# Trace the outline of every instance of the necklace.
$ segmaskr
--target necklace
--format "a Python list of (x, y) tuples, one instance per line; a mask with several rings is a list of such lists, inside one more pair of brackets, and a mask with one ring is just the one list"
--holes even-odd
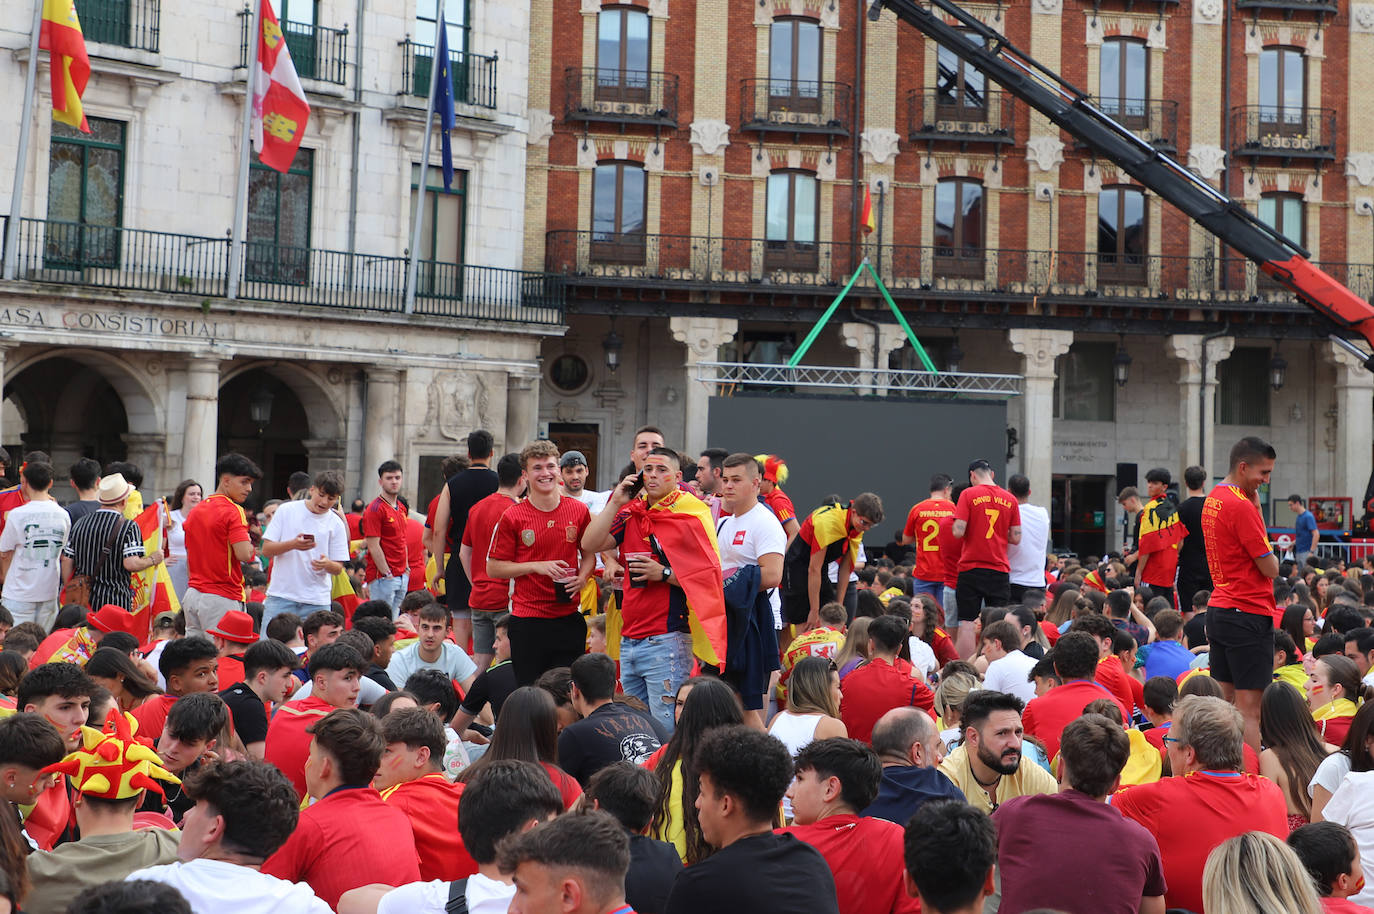
[(977, 775), (975, 770), (973, 769), (971, 759), (966, 759), (970, 773), (974, 780), (986, 791), (990, 788), (997, 788), (1003, 775), (999, 773), (989, 782), (983, 782)]

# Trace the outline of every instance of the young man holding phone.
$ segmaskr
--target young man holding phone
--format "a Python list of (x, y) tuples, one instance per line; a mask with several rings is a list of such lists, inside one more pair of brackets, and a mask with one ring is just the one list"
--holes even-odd
[(344, 521), (334, 510), (342, 494), (343, 482), (341, 473), (330, 470), (316, 475), (306, 499), (281, 503), (264, 533), (263, 554), (273, 561), (271, 578), (266, 597), (261, 630), (265, 630), (272, 618), (284, 612), (291, 612), (303, 618), (318, 610), (329, 610), (331, 605), (332, 577), (340, 571), (348, 558), (348, 533)]

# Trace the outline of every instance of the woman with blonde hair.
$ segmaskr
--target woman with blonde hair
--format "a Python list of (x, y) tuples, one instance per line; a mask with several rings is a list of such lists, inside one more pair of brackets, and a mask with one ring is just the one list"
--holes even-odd
[[(786, 746), (790, 755), (794, 756), (814, 740), (848, 736), (846, 725), (839, 719), (840, 683), (837, 667), (834, 661), (822, 656), (810, 656), (799, 661), (791, 672), (788, 681), (788, 707), (777, 714), (770, 723), (768, 732)], [(790, 799), (783, 797), (784, 814), (791, 820), (792, 812)]]
[(1065, 623), (1070, 621), (1081, 590), (1069, 587), (1061, 590), (1052, 605), (1046, 616), (1046, 620), (1057, 627), (1061, 626)]
[(1323, 909), (1312, 880), (1299, 858), (1283, 841), (1267, 832), (1251, 831), (1230, 839), (1217, 846), (1207, 857), (1202, 879), (1202, 897), (1206, 914), (1321, 914)]
[(959, 743), (962, 736), (961, 715), (962, 706), (970, 693), (981, 688), (981, 681), (973, 673), (961, 670), (943, 676), (934, 696), (934, 708), (939, 716), (942, 728), (940, 736), (948, 751), (952, 751)]
[(856, 668), (869, 659), (868, 654), (869, 628), (872, 620), (868, 617), (856, 617), (848, 626), (846, 639), (835, 659), (841, 680)]

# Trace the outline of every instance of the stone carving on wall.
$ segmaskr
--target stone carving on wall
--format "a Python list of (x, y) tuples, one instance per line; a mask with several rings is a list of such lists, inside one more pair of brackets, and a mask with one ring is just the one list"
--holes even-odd
[(549, 111), (532, 107), (529, 111), (529, 132), (527, 138), (527, 145), (536, 146), (546, 144), (553, 134), (554, 117)]
[(1220, 24), (1223, 11), (1223, 0), (1196, 0), (1193, 6), (1194, 22), (1202, 24)]
[(900, 137), (895, 131), (883, 128), (874, 128), (861, 133), (861, 146), (862, 152), (873, 164), (884, 165), (891, 161), (898, 154)]
[(1225, 166), (1226, 152), (1220, 147), (1202, 144), (1198, 144), (1190, 147), (1188, 151), (1188, 166), (1206, 180), (1215, 181), (1220, 177)]
[(1374, 4), (1353, 4), (1352, 9), (1351, 22), (1353, 31), (1360, 32), (1374, 32)]
[(715, 155), (723, 151), (729, 144), (729, 126), (724, 120), (706, 119), (693, 121), (690, 127), (690, 141), (695, 152), (704, 155)]
[(1361, 186), (1370, 186), (1374, 181), (1374, 154), (1368, 153), (1350, 153), (1347, 158), (1345, 174), (1356, 179)]
[(1026, 158), (1032, 167), (1044, 172), (1048, 172), (1064, 162), (1064, 144), (1055, 136), (1044, 135), (1031, 137), (1027, 144)]
[(442, 371), (436, 373), (427, 390), (427, 410), (421, 426), (424, 438), (457, 441), (464, 440), (472, 428), (491, 427), (490, 399), (486, 380), (482, 374), (466, 371)]
[(1059, 15), (1062, 11), (1062, 0), (1035, 0), (1032, 6), (1034, 12), (1037, 13), (1051, 15)]

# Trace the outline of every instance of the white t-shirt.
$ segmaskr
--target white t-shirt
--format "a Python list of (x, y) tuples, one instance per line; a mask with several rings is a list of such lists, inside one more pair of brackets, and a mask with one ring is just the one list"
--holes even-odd
[(2, 598), (19, 602), (43, 602), (56, 599), (59, 591), (61, 566), (61, 552), (67, 540), (71, 523), (70, 516), (56, 501), (29, 501), (9, 512), (3, 532), (0, 536), (0, 552), (15, 551), (3, 587)]
[[(386, 688), (369, 678), (364, 676), (359, 679), (360, 687), (355, 704), (359, 706), (370, 706), (386, 694)], [(307, 680), (301, 687), (294, 692), (289, 700), (298, 700), (310, 696), (313, 692), (313, 680)]]
[(167, 555), (184, 558), (186, 554), (185, 549), (185, 534), (183, 525), (187, 511), (179, 509), (170, 512), (168, 518), (170, 522), (167, 540)]
[(308, 884), (288, 882), (250, 868), (221, 861), (199, 859), (188, 862), (182, 862), (145, 868), (131, 873), (124, 881), (149, 880), (164, 883), (175, 888), (186, 898), (194, 914), (278, 914), (285, 911), (294, 914), (333, 914), (328, 905), (316, 896)]
[[(444, 914), (450, 887), (449, 881), (437, 880), (407, 884), (396, 888), (384, 895), (378, 905), (377, 914)], [(479, 873), (468, 877), (465, 895), (470, 914), (505, 914), (515, 893), (515, 886), (493, 880)]]
[[(1323, 810), (1323, 819), (1346, 827), (1351, 831), (1356, 842), (1362, 863), (1374, 864), (1374, 771), (1348, 773)], [(1369, 906), (1374, 900), (1374, 885), (1367, 884), (1360, 892), (1349, 897), (1355, 904)]]
[(1008, 561), (1010, 566), (1009, 579), (1011, 583), (1031, 587), (1045, 588), (1045, 571), (1050, 523), (1049, 515), (1045, 508), (1027, 503), (1019, 506), (1021, 522), (1021, 539), (1019, 544), (1009, 544), (1007, 549)]
[(1308, 785), (1307, 791), (1309, 798), (1314, 797), (1314, 786), (1323, 786), (1331, 795), (1335, 793), (1345, 776), (1351, 772), (1352, 764), (1351, 759), (1342, 752), (1336, 752), (1327, 755), (1325, 759), (1321, 762)]
[(289, 542), (302, 533), (315, 536), (315, 547), (307, 550), (290, 550), (273, 558), (267, 595), (305, 604), (326, 605), (331, 602), (332, 582), (330, 574), (313, 570), (310, 563), (321, 556), (340, 562), (348, 562), (348, 532), (344, 524), (332, 510), (317, 515), (311, 511), (307, 501), (293, 501), (280, 504), (263, 534), (263, 539), (275, 542)]
[(432, 669), (441, 671), (451, 679), (460, 682), (477, 673), (475, 664), (464, 650), (448, 640), (441, 642), (441, 652), (439, 658), (433, 662), (424, 661), (419, 655), (420, 643), (417, 641), (394, 654), (387, 668), (388, 675), (399, 688), (404, 688), (404, 684), (410, 675), (422, 669)]
[(1035, 659), (1017, 649), (994, 661), (990, 662), (984, 676), (983, 688), (1014, 695), (1028, 704), (1035, 696), (1035, 683), (1028, 681), (1029, 673), (1037, 663)]
[[(722, 518), (717, 528), (717, 534), (721, 563), (727, 577), (735, 569), (745, 565), (758, 565), (759, 556), (770, 554), (785, 555), (787, 543), (785, 531), (775, 515), (763, 502), (758, 502), (742, 515), (728, 515)], [(776, 587), (770, 593), (770, 601), (776, 629), (782, 629), (780, 600)]]
[(604, 510), (611, 494), (610, 490), (603, 492), (597, 492), (584, 489), (580, 494), (574, 497), (588, 508), (590, 513), (594, 516)]
[(932, 647), (922, 639), (913, 635), (908, 640), (912, 666), (918, 669), (923, 677), (928, 677), (932, 671), (936, 669), (938, 661)]

